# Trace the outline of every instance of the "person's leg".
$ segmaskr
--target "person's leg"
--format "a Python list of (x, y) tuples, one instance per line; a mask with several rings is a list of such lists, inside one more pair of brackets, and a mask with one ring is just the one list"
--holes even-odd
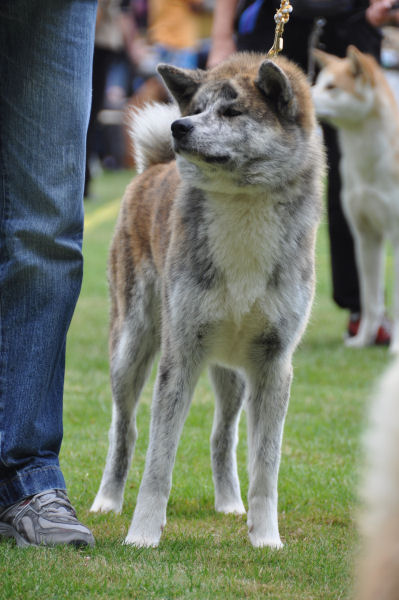
[(328, 159), (328, 188), (327, 192), (328, 220), (330, 244), (332, 275), (333, 297), (338, 306), (348, 309), (352, 312), (360, 312), (360, 295), (353, 239), (341, 206), (341, 180), (339, 170), (340, 154), (337, 137), (336, 130), (324, 124), (323, 130)]
[(65, 489), (65, 483), (59, 465), (58, 456), (62, 438), (62, 404), (66, 334), (81, 286), (82, 266), (81, 246), (83, 225), (82, 203), (85, 161), (85, 139), (90, 107), (92, 55), (96, 6), (95, 0), (2, 0), (0, 8), (0, 227), (0, 506), (6, 506), (50, 488)]
[(95, 48), (94, 52), (93, 61), (92, 88), (92, 103), (87, 135), (86, 152), (86, 160), (85, 181), (84, 196), (88, 197), (90, 193), (90, 184), (91, 180), (90, 165), (90, 157), (97, 152), (97, 134), (98, 133), (97, 118), (100, 111), (103, 107), (107, 72), (111, 61), (110, 57), (112, 53), (108, 50), (101, 48)]

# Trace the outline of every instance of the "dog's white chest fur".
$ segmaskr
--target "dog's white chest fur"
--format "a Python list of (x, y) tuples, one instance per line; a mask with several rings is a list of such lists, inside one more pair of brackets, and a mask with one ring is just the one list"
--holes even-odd
[[(362, 130), (357, 136), (340, 129), (339, 134), (342, 151), (341, 172), (344, 183), (343, 196), (344, 207), (351, 221), (356, 220), (361, 227), (362, 218), (365, 214), (375, 230), (388, 237), (397, 236), (399, 229), (399, 197), (398, 193), (399, 177), (398, 160), (399, 152), (398, 141), (390, 138), (388, 128), (382, 129), (380, 119), (369, 119), (363, 126)], [(366, 141), (373, 140), (372, 144)]]
[(219, 310), (223, 310), (223, 318), (230, 317), (239, 325), (244, 316), (249, 314), (255, 303), (263, 303), (266, 292), (266, 282), (272, 271), (278, 252), (278, 244), (281, 233), (280, 226), (270, 201), (263, 195), (259, 198), (251, 196), (238, 196), (234, 198), (217, 197), (210, 202), (207, 216), (210, 250), (215, 266), (223, 275), (223, 285), (217, 290)]
[(213, 197), (209, 203), (206, 216), (207, 222), (209, 248), (213, 263), (221, 276), (221, 282), (207, 296), (202, 310), (211, 315), (215, 325), (212, 347), (210, 353), (210, 359), (228, 366), (244, 365), (248, 359), (248, 350), (251, 340), (268, 326), (276, 317), (274, 304), (267, 290), (267, 284), (278, 258), (281, 233), (281, 223), (277, 217), (271, 201), (263, 194), (259, 196)]
[(255, 336), (260, 334), (261, 331), (267, 328), (268, 320), (261, 302), (258, 299), (245, 314), (242, 314), (239, 321), (229, 318), (220, 321), (216, 326), (215, 333), (212, 339), (212, 344), (209, 357), (210, 361), (221, 365), (240, 369), (248, 364), (249, 360), (250, 346)]

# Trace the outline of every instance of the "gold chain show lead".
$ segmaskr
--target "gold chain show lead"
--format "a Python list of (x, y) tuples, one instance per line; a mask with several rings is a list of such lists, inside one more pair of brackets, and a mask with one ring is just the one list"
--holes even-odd
[(289, 16), (293, 9), (293, 8), (289, 2), (289, 0), (281, 0), (280, 7), (276, 12), (274, 18), (276, 25), (274, 41), (273, 45), (268, 52), (268, 56), (274, 56), (281, 52), (283, 48), (283, 33), (285, 24), (289, 21)]

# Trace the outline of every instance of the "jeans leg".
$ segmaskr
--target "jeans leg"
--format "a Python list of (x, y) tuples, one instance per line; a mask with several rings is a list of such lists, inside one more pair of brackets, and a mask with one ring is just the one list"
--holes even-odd
[(80, 289), (82, 273), (83, 192), (85, 160), (85, 142), (91, 99), (91, 77), (96, 0), (2, 0), (0, 7), (0, 344), (0, 505), (6, 505), (49, 488), (66, 488), (58, 460), (62, 436), (62, 405), (66, 335)]

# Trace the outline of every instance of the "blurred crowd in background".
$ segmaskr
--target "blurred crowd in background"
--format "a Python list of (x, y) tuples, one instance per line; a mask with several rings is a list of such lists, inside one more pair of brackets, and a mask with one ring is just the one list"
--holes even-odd
[(167, 94), (156, 71), (157, 64), (164, 62), (185, 68), (205, 68), (209, 47), (214, 4), (214, 0), (99, 0), (97, 20), (93, 70), (93, 101), (87, 141), (87, 158), (85, 196), (90, 196), (90, 180), (103, 169), (115, 169), (133, 166), (125, 122), (126, 110), (131, 106), (140, 106), (149, 101), (167, 101)]
[[(90, 197), (90, 180), (104, 169), (130, 168), (134, 166), (127, 133), (126, 114), (130, 106), (141, 106), (146, 102), (167, 100), (166, 91), (156, 71), (157, 64), (164, 62), (185, 68), (206, 68), (207, 58), (209, 50), (215, 0), (99, 0), (97, 18), (93, 73), (93, 102), (87, 142), (87, 155), (85, 197)], [(386, 27), (381, 60), (399, 100), (399, 27)]]

